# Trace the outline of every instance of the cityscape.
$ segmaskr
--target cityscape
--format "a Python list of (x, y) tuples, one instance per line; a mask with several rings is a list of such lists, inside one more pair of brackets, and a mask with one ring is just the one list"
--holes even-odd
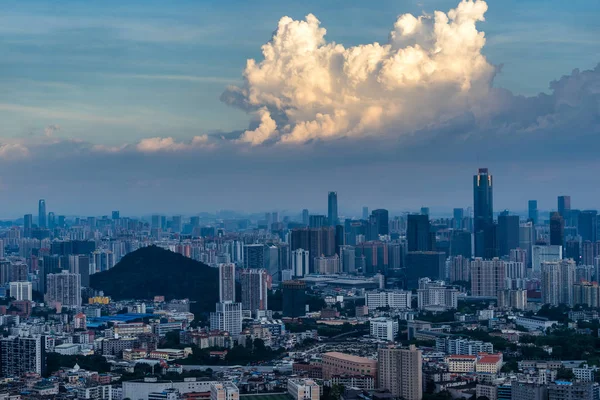
[(211, 214), (135, 217), (122, 216), (118, 210), (103, 216), (71, 217), (55, 214), (43, 198), (38, 203), (38, 211), (4, 223), (0, 250), (1, 310), (0, 368), (6, 398), (163, 399), (237, 399), (246, 397), (308, 399), (599, 399), (599, 384), (600, 228), (598, 211), (572, 209), (570, 195), (557, 197), (557, 211), (539, 211), (536, 200), (530, 200), (526, 217), (493, 209), (494, 179), (491, 170), (480, 167), (473, 176), (473, 205), (466, 208), (453, 208), (453, 218), (431, 216), (427, 206), (418, 213), (389, 214), (388, 210), (363, 207), (361, 215), (342, 216), (338, 211), (343, 201), (334, 190), (322, 198), (328, 214), (314, 214), (306, 208), (288, 216), (269, 211), (256, 217)]
[(597, 1), (363, 0), (152, 1), (4, 0), (0, 10), (0, 400), (600, 400), (600, 191), (595, 183), (600, 141), (600, 5)]

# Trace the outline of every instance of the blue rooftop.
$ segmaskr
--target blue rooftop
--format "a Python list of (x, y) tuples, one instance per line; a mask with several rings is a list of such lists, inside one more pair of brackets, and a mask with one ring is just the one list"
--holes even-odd
[(107, 322), (112, 321), (125, 322), (129, 322), (138, 319), (146, 318), (156, 316), (153, 314), (129, 313), (124, 314), (119, 314), (110, 316), (96, 317), (90, 319), (90, 322)]

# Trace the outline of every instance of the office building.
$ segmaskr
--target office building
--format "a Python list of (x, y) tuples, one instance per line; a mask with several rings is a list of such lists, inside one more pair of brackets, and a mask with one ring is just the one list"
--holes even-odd
[(362, 218), (363, 220), (367, 220), (369, 216), (369, 208), (365, 206), (363, 206), (362, 209)]
[(71, 308), (77, 308), (81, 307), (81, 276), (78, 274), (74, 274), (65, 270), (60, 273), (52, 274), (48, 274), (46, 278), (47, 289), (46, 290), (46, 301), (52, 305), (53, 305)]
[(412, 294), (410, 291), (394, 290), (380, 290), (378, 291), (370, 291), (365, 293), (365, 303), (369, 310), (374, 310), (378, 308), (403, 309), (411, 309), (411, 304)]
[(375, 222), (377, 234), (380, 235), (389, 235), (389, 215), (388, 210), (384, 209), (376, 209), (378, 210), (373, 210), (371, 216)]
[(407, 231), (406, 233), (408, 252), (420, 251), (432, 251), (435, 241), (435, 237), (432, 233), (428, 215), (418, 214), (409, 214), (407, 217)]
[(10, 282), (9, 288), (11, 297), (18, 301), (32, 301), (32, 283), (27, 281), (20, 281), (16, 282)]
[(314, 261), (315, 257), (322, 256), (329, 257), (336, 254), (335, 243), (335, 236), (336, 231), (335, 227), (324, 227), (320, 228), (312, 228), (292, 229), (290, 237), (290, 252), (299, 249), (307, 250), (311, 256), (309, 259), (309, 272), (311, 273), (315, 272), (314, 265)]
[(338, 203), (337, 192), (328, 192), (328, 225), (336, 227), (339, 223), (338, 216)]
[(31, 238), (32, 234), (33, 224), (33, 215), (31, 214), (28, 214), (24, 215), (24, 229), (23, 233), (25, 238)]
[(581, 237), (582, 241), (596, 242), (597, 238), (598, 214), (596, 210), (585, 210), (580, 213), (578, 219), (578, 232)]
[(378, 361), (377, 368), (378, 388), (389, 390), (394, 398), (402, 398), (408, 400), (421, 400), (423, 395), (422, 368), (422, 354), (413, 344), (408, 348), (404, 348), (390, 347), (378, 349)]
[(565, 220), (569, 220), (570, 218), (571, 206), (571, 197), (569, 196), (559, 196), (558, 199), (558, 212)]
[(558, 212), (554, 212), (551, 216), (550, 221), (550, 245), (565, 246), (565, 223), (564, 219)]
[(457, 230), (461, 230), (466, 228), (463, 226), (464, 213), (464, 209), (462, 208), (454, 208), (453, 211), (453, 221), (452, 225), (453, 229)]
[(265, 268), (265, 245), (261, 244), (251, 244), (249, 245), (244, 245), (243, 252), (244, 268)]
[(309, 224), (310, 228), (320, 228), (328, 226), (328, 220), (326, 216), (324, 215), (310, 215), (309, 218)]
[(445, 265), (446, 255), (442, 252), (408, 252), (406, 256), (406, 275), (407, 283), (409, 288), (416, 287), (419, 279), (424, 277), (428, 277), (432, 279), (443, 279), (445, 276)]
[(43, 229), (47, 228), (47, 220), (46, 207), (46, 203), (44, 199), (40, 199), (39, 201), (38, 208), (38, 228)]
[(309, 210), (307, 209), (303, 209), (302, 212), (302, 225), (307, 226), (309, 225)]
[(417, 290), (418, 302), (418, 308), (421, 310), (425, 310), (438, 311), (452, 309), (456, 309), (458, 304), (458, 290), (451, 287), (446, 287), (443, 281), (433, 281), (428, 278), (423, 278), (419, 280), (419, 289)]
[[(462, 256), (470, 259), (472, 256), (472, 235), (470, 231), (464, 230), (454, 230), (451, 235), (450, 244), (450, 256)], [(434, 240), (433, 235), (432, 236), (432, 240)]]
[(224, 264), (218, 264), (219, 274), (219, 302), (223, 303), (226, 302), (235, 302), (235, 264), (231, 263)]
[(539, 224), (538, 218), (539, 220), (538, 204), (537, 200), (529, 200), (528, 203), (528, 219), (535, 225)]
[(373, 318), (369, 320), (370, 330), (370, 336), (382, 340), (393, 342), (398, 334), (399, 328), (398, 320), (397, 319), (381, 317), (382, 318)]
[(10, 336), (5, 338), (0, 339), (0, 370), (2, 378), (18, 378), (27, 373), (36, 373), (40, 375), (44, 375), (46, 368), (46, 336), (28, 337), (22, 337)]
[(480, 168), (477, 174), (473, 178), (474, 202), (474, 223), (475, 245), (475, 256), (490, 259), (497, 256), (496, 243), (495, 227), (493, 219), (493, 182), (492, 177), (487, 168)]
[(484, 260), (480, 258), (477, 258), (471, 262), (470, 270), (471, 272), (471, 291), (473, 296), (496, 297), (498, 292), (505, 289), (505, 280), (506, 276), (505, 267), (505, 262), (496, 258), (492, 260)]
[(304, 281), (294, 280), (282, 282), (283, 294), (282, 292), (283, 302), (283, 317), (290, 317), (294, 318), (304, 316), (306, 313), (306, 284)]
[(226, 302), (216, 304), (216, 311), (210, 313), (210, 326), (211, 330), (225, 331), (232, 335), (238, 335), (242, 330), (242, 303)]
[(237, 387), (234, 383), (230, 382), (213, 382), (210, 387), (210, 400), (239, 400), (239, 391)]
[(336, 352), (323, 353), (322, 357), (323, 379), (328, 380), (335, 375), (368, 375), (376, 377), (377, 371), (377, 360)]
[(255, 313), (258, 310), (268, 310), (267, 296), (270, 278), (268, 272), (264, 269), (249, 269), (241, 271), (240, 279), (241, 283), (242, 305), (243, 310), (250, 310)]
[(309, 261), (310, 254), (309, 251), (300, 248), (295, 250), (291, 252), (291, 267), (293, 275), (298, 278), (301, 278), (309, 274), (310, 259)]
[(520, 224), (519, 217), (515, 215), (509, 215), (504, 213), (498, 217), (497, 233), (498, 249), (498, 257), (504, 257), (509, 255), (511, 250), (519, 248), (519, 234)]

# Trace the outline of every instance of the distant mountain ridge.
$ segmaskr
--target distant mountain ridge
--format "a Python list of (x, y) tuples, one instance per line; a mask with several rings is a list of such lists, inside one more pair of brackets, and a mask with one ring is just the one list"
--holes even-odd
[(197, 303), (192, 305), (192, 312), (206, 312), (213, 311), (219, 296), (218, 277), (218, 269), (212, 268), (205, 264), (191, 259), (177, 253), (154, 246), (149, 246), (137, 250), (124, 256), (116, 266), (109, 270), (95, 274), (90, 277), (90, 286), (94, 289), (103, 291), (108, 296), (116, 300), (133, 299), (151, 299), (155, 296), (165, 296), (165, 300), (187, 298)]

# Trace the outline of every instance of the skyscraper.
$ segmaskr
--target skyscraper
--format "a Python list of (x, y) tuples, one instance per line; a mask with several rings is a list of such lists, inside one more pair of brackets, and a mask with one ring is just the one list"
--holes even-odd
[(33, 223), (33, 215), (31, 214), (27, 214), (25, 215), (24, 216), (24, 237), (26, 238), (30, 238), (32, 233)]
[(240, 277), (242, 290), (242, 306), (243, 310), (248, 310), (255, 312), (258, 310), (268, 310), (267, 299), (267, 290), (270, 277), (268, 273), (265, 269), (249, 269), (247, 270), (243, 270)]
[(309, 224), (309, 210), (307, 209), (303, 209), (302, 212), (302, 224), (306, 226), (310, 225)]
[(377, 367), (378, 389), (388, 389), (395, 398), (400, 398), (408, 400), (421, 400), (422, 396), (422, 354), (413, 344), (408, 348), (404, 348), (390, 347), (378, 349), (378, 362)]
[(528, 203), (528, 217), (536, 226), (538, 223), (539, 214), (538, 211), (538, 205), (537, 200), (529, 200)]
[(306, 285), (305, 281), (293, 280), (291, 281), (286, 281), (282, 283), (283, 293), (282, 292), (283, 302), (283, 316), (288, 317), (300, 317), (305, 315), (306, 295)]
[(520, 225), (519, 216), (513, 215), (509, 215), (504, 213), (498, 217), (497, 235), (498, 245), (498, 256), (503, 257), (509, 255), (511, 250), (519, 247), (519, 233)]
[(372, 215), (376, 223), (377, 231), (378, 235), (389, 235), (389, 215), (388, 210), (384, 209), (378, 209), (372, 211)]
[(369, 210), (367, 206), (363, 206), (362, 209), (362, 218), (363, 220), (367, 220), (369, 215), (368, 209)]
[(38, 210), (38, 222), (39, 228), (47, 228), (47, 220), (46, 207), (46, 203), (44, 199), (40, 199), (39, 201)]
[(221, 303), (228, 302), (235, 302), (235, 264), (231, 263), (225, 264), (218, 264), (219, 272), (219, 300)]
[(232, 335), (238, 335), (242, 330), (242, 303), (227, 302), (222, 303), (217, 303), (215, 312), (210, 313), (210, 326), (211, 330), (225, 331), (230, 333)]
[(433, 248), (431, 229), (428, 215), (424, 214), (409, 214), (407, 217), (407, 233), (406, 231), (408, 250), (409, 252), (416, 251), (431, 251)]
[(552, 245), (565, 246), (565, 235), (564, 231), (565, 227), (565, 222), (563, 218), (559, 212), (555, 212), (551, 214), (550, 223), (550, 244)]
[(460, 229), (466, 229), (463, 225), (464, 213), (464, 209), (462, 208), (454, 208), (453, 213), (453, 229), (459, 230)]
[(574, 260), (562, 260), (556, 261), (542, 262), (541, 267), (542, 299), (543, 303), (557, 306), (562, 303), (570, 306), (574, 305), (573, 286), (576, 280), (576, 268)]
[(588, 241), (595, 242), (597, 239), (597, 229), (598, 221), (597, 214), (598, 214), (596, 210), (585, 210), (580, 213), (578, 219), (578, 232), (582, 239), (582, 241)]
[(338, 205), (337, 192), (329, 192), (328, 195), (328, 224), (329, 226), (333, 226), (335, 227), (338, 223)]
[(558, 212), (565, 220), (569, 220), (570, 216), (571, 206), (571, 197), (569, 196), (559, 196), (558, 199)]
[(310, 263), (309, 258), (310, 256), (309, 251), (299, 248), (291, 252), (291, 265), (292, 273), (294, 277), (301, 278), (309, 274), (309, 269)]
[(475, 257), (494, 258), (497, 253), (496, 247), (495, 228), (493, 217), (493, 184), (492, 175), (488, 173), (488, 168), (480, 168), (477, 175), (473, 176), (474, 204), (474, 222), (475, 244)]

